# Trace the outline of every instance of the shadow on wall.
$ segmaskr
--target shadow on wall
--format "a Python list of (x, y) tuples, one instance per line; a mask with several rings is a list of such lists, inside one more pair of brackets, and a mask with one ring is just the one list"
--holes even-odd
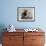
[[(2, 32), (6, 32), (6, 26), (4, 24), (0, 24), (0, 43), (2, 43), (2, 36), (3, 36)], [(4, 31), (4, 29), (5, 29), (5, 30)]]

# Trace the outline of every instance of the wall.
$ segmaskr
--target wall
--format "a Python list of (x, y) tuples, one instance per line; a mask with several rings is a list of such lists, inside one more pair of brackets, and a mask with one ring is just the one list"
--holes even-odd
[[(45, 0), (44, 1), (42, 0), (1, 0), (1, 11), (0, 20), (0, 24), (2, 24), (6, 26), (10, 24), (12, 24), (17, 28), (27, 28), (31, 27), (29, 28), (34, 27), (40, 27), (38, 26), (45, 28), (46, 28), (46, 4), (45, 6), (46, 2)], [(35, 22), (18, 22), (17, 19), (17, 8), (19, 7), (35, 7)]]

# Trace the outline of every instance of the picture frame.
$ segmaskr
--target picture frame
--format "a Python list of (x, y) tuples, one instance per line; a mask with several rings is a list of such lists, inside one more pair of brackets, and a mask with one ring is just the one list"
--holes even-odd
[(18, 7), (17, 10), (17, 21), (24, 22), (34, 22), (35, 20), (35, 7)]

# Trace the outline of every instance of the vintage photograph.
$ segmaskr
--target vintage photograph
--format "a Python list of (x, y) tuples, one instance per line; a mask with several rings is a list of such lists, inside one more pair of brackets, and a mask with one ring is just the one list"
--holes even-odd
[(27, 22), (30, 21), (28, 22), (35, 21), (35, 7), (18, 7), (17, 10), (17, 20), (20, 21)]

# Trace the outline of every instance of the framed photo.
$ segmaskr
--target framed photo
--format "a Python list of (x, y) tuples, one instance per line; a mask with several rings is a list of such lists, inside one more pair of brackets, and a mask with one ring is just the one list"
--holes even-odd
[(18, 21), (27, 22), (31, 22), (35, 21), (35, 7), (18, 7), (17, 10), (17, 19)]

